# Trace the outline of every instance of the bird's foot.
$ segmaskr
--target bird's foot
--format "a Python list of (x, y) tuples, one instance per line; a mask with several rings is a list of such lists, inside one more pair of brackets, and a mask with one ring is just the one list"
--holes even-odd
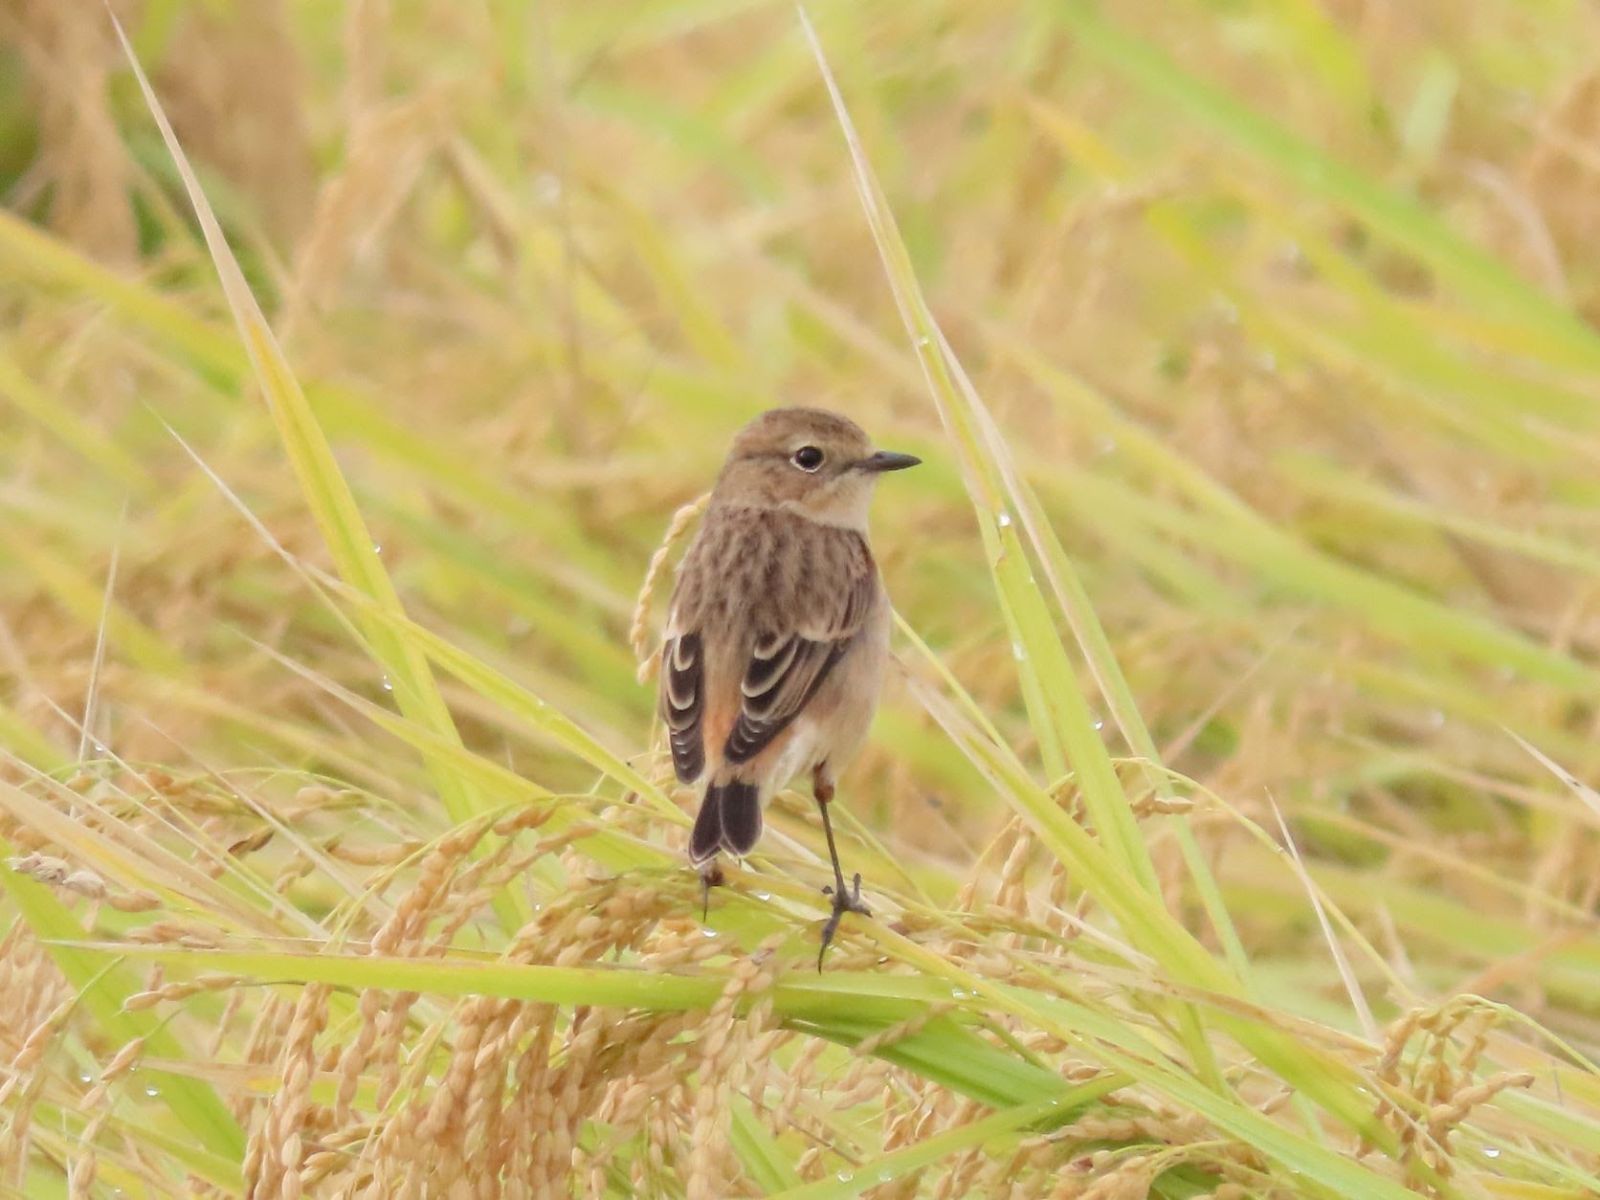
[(712, 861), (701, 868), (700, 873), (703, 907), (703, 922), (709, 918), (709, 897), (711, 889), (725, 884), (725, 877), (720, 865)]
[(851, 912), (870, 917), (871, 912), (861, 899), (861, 876), (858, 872), (854, 877), (852, 888), (840, 890), (829, 884), (822, 889), (824, 894), (832, 896), (832, 911), (822, 931), (817, 970), (821, 972), (825, 954), (835, 935), (845, 912)]

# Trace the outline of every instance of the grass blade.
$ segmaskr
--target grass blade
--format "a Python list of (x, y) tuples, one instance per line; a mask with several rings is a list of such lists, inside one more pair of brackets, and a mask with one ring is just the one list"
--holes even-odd
[[(369, 531), (327, 441), (266, 320), (249, 289), (242, 272), (122, 27), (107, 9), (130, 65), (188, 194), (251, 363), (301, 487), (342, 578), (387, 613), (401, 613), (402, 606)], [(459, 740), (452, 718), (421, 653), (386, 628), (372, 628), (367, 637), (380, 666), (391, 680), (401, 712), (442, 737)], [(443, 763), (429, 762), (430, 774), (452, 820), (463, 821), (479, 812), (479, 801), (471, 788)]]

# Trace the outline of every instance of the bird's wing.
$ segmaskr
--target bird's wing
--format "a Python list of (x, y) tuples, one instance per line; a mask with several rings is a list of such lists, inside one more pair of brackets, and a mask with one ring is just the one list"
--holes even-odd
[(704, 713), (704, 655), (701, 635), (692, 629), (667, 638), (662, 650), (661, 671), (660, 708), (666, 726), (676, 774), (682, 782), (691, 783), (701, 775), (705, 759), (702, 732)]
[(748, 761), (768, 746), (804, 709), (865, 624), (877, 594), (876, 570), (863, 542), (860, 555), (850, 559), (851, 569), (826, 593), (807, 587), (799, 588), (783, 623), (788, 628), (770, 628), (757, 633), (740, 684), (740, 706), (724, 746), (723, 759), (734, 764)]

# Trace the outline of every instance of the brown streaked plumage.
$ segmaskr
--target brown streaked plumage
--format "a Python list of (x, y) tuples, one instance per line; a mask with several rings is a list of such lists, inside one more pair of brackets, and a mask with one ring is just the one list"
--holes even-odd
[(678, 572), (662, 655), (660, 706), (679, 779), (700, 786), (702, 799), (688, 849), (708, 888), (720, 880), (717, 853), (747, 854), (761, 837), (763, 809), (774, 793), (802, 774), (810, 774), (834, 866), (833, 914), (823, 932), (824, 951), (845, 911), (867, 912), (860, 900), (860, 876), (846, 889), (827, 813), (838, 774), (859, 749), (876, 708), (887, 654), (889, 607), (867, 539), (867, 512), (875, 482), (883, 472), (916, 465), (912, 456), (876, 451), (862, 430), (846, 418), (820, 409), (790, 408), (767, 411), (738, 433), (717, 481), (704, 521)]

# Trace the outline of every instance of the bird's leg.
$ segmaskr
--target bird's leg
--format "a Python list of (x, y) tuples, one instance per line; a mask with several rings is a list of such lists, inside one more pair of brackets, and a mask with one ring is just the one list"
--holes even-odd
[(725, 878), (721, 867), (714, 857), (702, 865), (699, 872), (702, 891), (703, 907), (703, 922), (709, 919), (709, 896), (711, 888), (725, 885)]
[(822, 931), (817, 968), (820, 973), (826, 951), (834, 937), (845, 912), (853, 912), (870, 917), (870, 911), (860, 898), (861, 878), (859, 872), (854, 876), (852, 888), (846, 887), (829, 816), (829, 807), (834, 794), (834, 785), (820, 766), (813, 771), (813, 793), (818, 804), (836, 882), (822, 891), (832, 897), (832, 912)]

